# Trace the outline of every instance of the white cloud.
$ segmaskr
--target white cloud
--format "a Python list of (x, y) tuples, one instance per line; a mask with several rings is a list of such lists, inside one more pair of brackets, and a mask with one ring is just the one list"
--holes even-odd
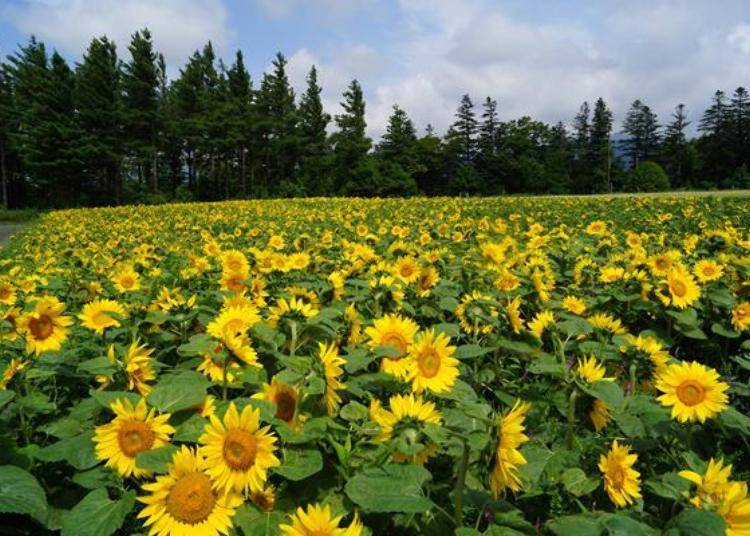
[(372, 3), (372, 0), (256, 0), (267, 16), (278, 19), (287, 17), (291, 15), (297, 10), (304, 8), (311, 8), (320, 10), (330, 16), (348, 15), (353, 13)]
[(175, 67), (182, 64), (193, 51), (211, 40), (219, 52), (225, 52), (234, 35), (229, 26), (228, 10), (221, 0), (26, 0), (22, 3), (7, 7), (0, 13), (22, 32), (33, 34), (62, 51), (78, 57), (86, 48), (93, 36), (107, 35), (117, 43), (121, 55), (125, 55), (130, 36), (136, 31), (145, 27), (150, 28), (157, 50), (164, 53), (168, 65)]
[(736, 26), (732, 32), (728, 35), (727, 40), (729, 44), (735, 46), (745, 54), (750, 55), (750, 24), (741, 24)]

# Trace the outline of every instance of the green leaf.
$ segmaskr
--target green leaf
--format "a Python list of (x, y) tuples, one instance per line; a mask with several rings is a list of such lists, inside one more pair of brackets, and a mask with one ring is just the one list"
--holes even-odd
[(461, 335), (460, 325), (453, 323), (440, 323), (431, 327), (435, 330), (436, 335), (442, 333), (451, 338), (457, 338)]
[(66, 462), (78, 470), (86, 470), (96, 465), (101, 462), (95, 456), (92, 438), (94, 433), (90, 431), (73, 437), (64, 439), (41, 449), (34, 454), (34, 457), (39, 460), (49, 462)]
[(479, 345), (475, 344), (468, 344), (464, 345), (458, 346), (455, 352), (454, 357), (461, 360), (472, 359), (479, 357), (496, 350), (496, 348), (491, 348), (483, 347)]
[(357, 421), (366, 420), (369, 416), (369, 410), (366, 406), (355, 401), (351, 401), (342, 407), (339, 413), (340, 417), (348, 421)]
[(136, 466), (140, 469), (144, 469), (155, 473), (162, 474), (167, 472), (168, 466), (172, 459), (173, 455), (179, 448), (174, 445), (169, 445), (139, 453), (136, 457)]
[(520, 466), (519, 473), (526, 486), (530, 487), (537, 483), (551, 457), (553, 456), (553, 452), (545, 447), (533, 442), (525, 444), (521, 449), (521, 453), (528, 462), (524, 465)]
[(664, 534), (664, 536), (709, 536), (724, 535), (726, 531), (726, 525), (723, 519), (713, 511), (700, 509), (687, 509), (682, 512), (670, 522), (669, 528)]
[(0, 391), (0, 408), (4, 407), (7, 404), (11, 401), (15, 394), (13, 391), (7, 390), (3, 390), (5, 391)]
[(283, 464), (273, 470), (288, 480), (296, 481), (300, 481), (320, 471), (323, 467), (323, 462), (321, 452), (316, 448), (288, 448), (283, 450)]
[(197, 414), (195, 414), (179, 424), (175, 426), (176, 431), (173, 437), (173, 441), (186, 442), (197, 442), (199, 437), (201, 436), (208, 421), (204, 418)]
[(108, 536), (116, 532), (121, 526), (125, 518), (133, 508), (135, 501), (135, 492), (129, 491), (123, 494), (122, 498), (116, 501), (110, 500), (106, 489), (100, 488), (89, 493), (69, 512), (64, 516), (61, 536)]
[(721, 423), (721, 424), (746, 436), (750, 435), (750, 418), (734, 409), (733, 407), (729, 406), (717, 417)]
[(164, 376), (156, 385), (148, 398), (149, 403), (154, 406), (161, 412), (174, 412), (198, 406), (204, 399), (209, 383), (208, 379), (201, 374), (193, 371), (183, 371)]
[(178, 347), (177, 352), (181, 355), (186, 357), (201, 356), (206, 353), (211, 352), (216, 348), (217, 342), (205, 334), (201, 333), (191, 337), (188, 342)]
[(137, 393), (125, 391), (100, 391), (92, 390), (90, 393), (91, 397), (99, 403), (102, 407), (109, 408), (112, 403), (119, 399), (127, 399), (135, 405), (141, 398), (139, 394)]
[(602, 525), (606, 528), (608, 536), (658, 536), (661, 532), (651, 527), (623, 514), (615, 514), (602, 517)]
[(729, 329), (718, 323), (713, 323), (711, 327), (711, 331), (716, 334), (726, 338), (730, 338), (732, 339), (739, 338), (741, 334), (737, 330)]
[(684, 499), (684, 494), (690, 490), (691, 485), (689, 481), (681, 477), (675, 472), (663, 474), (656, 478), (647, 480), (644, 486), (652, 493), (660, 497), (678, 501)]
[(572, 515), (557, 518), (547, 522), (546, 526), (553, 533), (558, 536), (602, 536), (604, 533), (604, 529), (600, 524), (598, 519), (589, 515)]
[(558, 361), (556, 357), (549, 354), (543, 354), (539, 356), (532, 358), (531, 362), (528, 367), (528, 371), (533, 374), (548, 375), (559, 377), (565, 377), (565, 368), (563, 364)]
[(422, 513), (430, 509), (434, 505), (423, 493), (422, 487), (430, 478), (430, 473), (422, 467), (411, 465), (402, 465), (390, 464), (382, 467), (366, 469), (349, 480), (345, 487), (346, 494), (352, 501), (367, 511), (376, 512)]
[(0, 466), (0, 513), (28, 514), (37, 519), (42, 519), (47, 511), (47, 503), (44, 490), (33, 475), (25, 470), (15, 466)]
[(606, 403), (611, 408), (618, 408), (623, 403), (624, 397), (622, 389), (615, 382), (609, 381), (599, 381), (592, 383), (580, 382), (581, 388), (588, 394)]
[(244, 536), (275, 536), (279, 534), (278, 526), (288, 520), (288, 516), (283, 512), (276, 510), (269, 512), (263, 512), (253, 504), (245, 503), (238, 508), (232, 520), (234, 525), (240, 528)]
[(116, 371), (115, 367), (106, 356), (96, 357), (79, 363), (78, 368), (79, 371), (87, 373), (90, 375), (112, 375)]
[(597, 479), (587, 477), (583, 470), (577, 467), (565, 470), (560, 478), (565, 490), (577, 497), (587, 495), (593, 491), (598, 487), (599, 483)]

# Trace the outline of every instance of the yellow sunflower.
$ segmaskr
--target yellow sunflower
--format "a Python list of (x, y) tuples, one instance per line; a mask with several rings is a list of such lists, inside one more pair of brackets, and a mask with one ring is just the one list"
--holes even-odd
[(85, 327), (94, 331), (98, 334), (103, 334), (106, 328), (111, 327), (120, 327), (120, 321), (110, 313), (113, 313), (121, 317), (125, 317), (127, 313), (124, 307), (114, 300), (100, 299), (91, 302), (85, 305), (78, 317), (82, 322)]
[(235, 250), (225, 250), (221, 252), (220, 257), (223, 272), (239, 273), (244, 275), (243, 279), (247, 277), (249, 273), (249, 263), (245, 255), (241, 251)]
[(384, 357), (381, 361), (381, 370), (402, 379), (406, 378), (409, 368), (409, 364), (405, 357), (409, 346), (412, 342), (419, 328), (413, 320), (396, 314), (388, 314), (380, 318), (375, 319), (372, 326), (365, 329), (365, 333), (368, 338), (367, 345), (373, 349), (382, 346), (389, 346), (397, 350), (398, 354), (388, 357)]
[(121, 293), (123, 293), (137, 290), (141, 288), (140, 283), (140, 276), (130, 265), (122, 268), (113, 275), (111, 279), (114, 284), (116, 289)]
[(611, 501), (618, 507), (625, 507), (641, 497), (640, 488), (640, 473), (632, 468), (638, 459), (636, 454), (631, 454), (629, 445), (618, 445), (617, 440), (614, 440), (608, 453), (601, 456), (598, 466), (603, 476), (604, 487)]
[(274, 306), (269, 308), (269, 315), (267, 321), (271, 327), (276, 327), (281, 319), (286, 319), (304, 321), (317, 315), (319, 311), (312, 304), (307, 303), (303, 300), (293, 296), (288, 300), (284, 298), (279, 298)]
[(336, 414), (341, 398), (337, 392), (346, 389), (346, 385), (339, 380), (343, 372), (342, 366), (347, 362), (339, 355), (338, 347), (333, 343), (327, 344), (319, 343), (319, 358), (323, 366), (326, 387), (325, 388), (324, 399), (328, 413), (332, 416)]
[(148, 408), (144, 399), (140, 399), (138, 403), (134, 406), (129, 399), (119, 399), (110, 404), (110, 408), (117, 416), (107, 424), (96, 427), (93, 440), (97, 459), (106, 461), (106, 466), (114, 469), (121, 475), (125, 477), (133, 476), (138, 477), (150, 474), (147, 470), (141, 469), (136, 466), (136, 457), (139, 453), (165, 446), (169, 443), (169, 439), (175, 430), (168, 422), (170, 417), (168, 413), (156, 415), (154, 408)]
[(417, 279), (417, 285), (419, 292), (419, 296), (424, 298), (430, 296), (432, 290), (437, 284), (440, 278), (438, 271), (435, 267), (430, 265), (422, 268)]
[(598, 399), (594, 399), (588, 414), (588, 416), (597, 433), (599, 432), (607, 426), (611, 419), (610, 407), (604, 402)]
[(491, 333), (494, 327), (490, 319), (498, 316), (498, 311), (487, 303), (491, 300), (490, 296), (482, 294), (477, 291), (464, 295), (456, 308), (455, 313), (462, 328), (467, 333), (471, 335), (485, 335)]
[(73, 322), (71, 318), (63, 315), (66, 306), (55, 297), (49, 296), (38, 299), (33, 310), (20, 316), (18, 320), (18, 331), (24, 335), (26, 340), (26, 352), (38, 354), (47, 351), (58, 351), (67, 338), (69, 327)]
[(750, 302), (742, 302), (735, 307), (732, 312), (732, 325), (736, 330), (741, 332), (750, 329)]
[(722, 516), (727, 526), (725, 536), (748, 536), (750, 533), (750, 497), (748, 497), (748, 487), (746, 482), (730, 482), (724, 492), (723, 499), (716, 509), (717, 513)]
[(720, 264), (712, 260), (704, 259), (697, 262), (693, 268), (693, 272), (696, 278), (701, 282), (709, 282), (717, 280), (721, 278), (724, 272), (724, 267)]
[(152, 391), (152, 387), (146, 383), (153, 380), (156, 376), (153, 367), (153, 359), (151, 356), (154, 350), (148, 348), (145, 344), (141, 345), (139, 340), (134, 340), (126, 352), (124, 361), (125, 371), (128, 377), (128, 390), (137, 390), (142, 396), (146, 396)]
[(149, 536), (216, 536), (220, 534), (228, 534), (232, 526), (232, 518), (243, 501), (241, 495), (234, 492), (220, 493), (213, 488), (206, 461), (201, 454), (183, 445), (180, 450), (173, 455), (167, 474), (158, 476), (155, 481), (143, 485), (143, 489), (150, 493), (137, 499), (146, 506), (138, 513), (138, 518), (145, 519), (144, 525), (149, 528)]
[(269, 469), (280, 465), (279, 459), (275, 456), (276, 446), (276, 437), (269, 432), (270, 426), (260, 427), (260, 411), (247, 404), (240, 415), (233, 401), (231, 402), (222, 421), (212, 414), (209, 422), (199, 440), (202, 445), (198, 451), (206, 457), (207, 472), (211, 477), (215, 489), (226, 492), (234, 491), (238, 492), (257, 491), (264, 489)]
[[(404, 432), (406, 438), (412, 441), (419, 440), (420, 429), (413, 427), (422, 423), (440, 424), (442, 419), (441, 415), (432, 402), (425, 402), (420, 395), (396, 395), (391, 397), (389, 401), (389, 409), (384, 409), (378, 400), (372, 400), (369, 408), (370, 418), (381, 428), (377, 440), (383, 442), (389, 441), (393, 436), (395, 431)], [(394, 460), (400, 463), (414, 463), (418, 465), (424, 465), (428, 459), (436, 454), (438, 448), (435, 444), (428, 442), (422, 450), (410, 456), (400, 453), (394, 453)]]
[(4, 278), (0, 278), (0, 304), (9, 305), (14, 305), (16, 301), (17, 297), (16, 289), (15, 288), (10, 281)]
[(225, 341), (235, 337), (246, 335), (248, 330), (260, 321), (260, 317), (257, 308), (251, 305), (243, 307), (231, 307), (223, 309), (218, 316), (209, 323), (206, 330), (208, 334), (220, 340)]
[(594, 356), (590, 356), (578, 360), (577, 364), (576, 373), (577, 376), (589, 383), (594, 383), (600, 381), (614, 381), (614, 377), (606, 377), (606, 368), (601, 364), (599, 364)]
[(295, 514), (290, 515), (290, 524), (279, 524), (280, 535), (285, 536), (360, 536), (363, 531), (363, 527), (356, 513), (349, 527), (339, 527), (344, 515), (334, 516), (329, 505), (310, 504), (305, 509), (298, 507)]
[(556, 321), (554, 313), (550, 311), (541, 311), (535, 315), (532, 320), (528, 322), (528, 327), (531, 332), (539, 338), (541, 338), (545, 331), (553, 325)]
[(450, 340), (444, 333), (436, 334), (432, 328), (418, 335), (408, 349), (408, 368), (405, 379), (412, 382), (412, 390), (417, 393), (428, 390), (434, 393), (443, 393), (448, 391), (455, 385), (459, 372), (458, 367), (459, 361), (453, 357), (456, 347), (449, 344)]
[(510, 325), (514, 333), (519, 334), (523, 326), (523, 320), (520, 309), (521, 303), (521, 299), (517, 297), (509, 301), (506, 307), (506, 314)]
[(252, 398), (263, 400), (274, 403), (276, 407), (275, 417), (285, 422), (290, 427), (294, 428), (300, 421), (300, 416), (298, 413), (298, 407), (300, 400), (300, 394), (296, 387), (282, 383), (275, 378), (273, 378), (270, 384), (266, 383), (263, 386), (262, 391), (253, 395)]
[(410, 256), (404, 256), (397, 259), (393, 265), (393, 269), (392, 271), (393, 275), (407, 284), (410, 284), (418, 280), (420, 276), (420, 266), (416, 259)]
[(493, 496), (497, 497), (507, 489), (518, 491), (522, 489), (518, 468), (528, 463), (519, 450), (520, 446), (527, 442), (529, 438), (525, 433), (525, 417), (531, 406), (518, 400), (510, 411), (501, 417), (498, 424), (498, 441), (494, 457), (494, 466), (490, 475), (490, 486)]
[(709, 462), (703, 475), (689, 470), (684, 470), (679, 472), (679, 476), (689, 481), (697, 486), (696, 495), (689, 501), (695, 506), (699, 508), (706, 502), (714, 504), (721, 502), (725, 490), (731, 475), (732, 465), (724, 465), (723, 458), (716, 461), (712, 458)]
[(1, 378), (0, 379), (0, 391), (6, 390), (8, 385), (15, 376), (26, 368), (29, 362), (25, 362), (18, 359), (12, 358), (4, 370)]
[(563, 308), (569, 312), (580, 316), (586, 312), (587, 308), (585, 302), (581, 299), (575, 296), (567, 296), (563, 299), (562, 304)]
[(729, 385), (720, 381), (718, 371), (696, 362), (681, 362), (666, 366), (657, 372), (655, 387), (664, 394), (658, 397), (658, 401), (664, 406), (671, 407), (672, 417), (681, 422), (692, 421), (698, 421), (702, 423), (725, 410), (728, 404), (727, 392)]
[(671, 305), (679, 309), (683, 309), (691, 305), (700, 298), (700, 288), (697, 284), (692, 276), (683, 268), (675, 267), (670, 270), (667, 275), (666, 284), (669, 296), (662, 296), (662, 301), (667, 305)]

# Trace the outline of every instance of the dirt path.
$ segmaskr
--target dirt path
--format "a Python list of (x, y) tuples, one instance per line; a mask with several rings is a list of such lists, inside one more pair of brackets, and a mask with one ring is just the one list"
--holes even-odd
[(24, 225), (16, 224), (0, 224), (0, 247), (4, 246), (7, 241), (10, 237), (21, 229)]

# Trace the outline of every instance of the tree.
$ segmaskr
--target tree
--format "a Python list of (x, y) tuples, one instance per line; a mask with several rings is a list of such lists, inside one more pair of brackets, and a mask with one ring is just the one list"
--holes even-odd
[(502, 180), (503, 169), (507, 167), (501, 145), (502, 144), (501, 127), (497, 112), (497, 102), (488, 96), (483, 103), (482, 122), (479, 127), (478, 146), (478, 157), (477, 168), (485, 188), (485, 193), (501, 193), (505, 190)]
[(730, 104), (730, 109), (732, 128), (731, 150), (732, 152), (733, 167), (736, 169), (750, 166), (750, 97), (747, 90), (743, 87), (738, 87), (733, 93)]
[(376, 195), (376, 180), (374, 168), (368, 160), (368, 153), (371, 147), (371, 140), (366, 135), (365, 104), (362, 89), (358, 81), (354, 79), (343, 94), (344, 100), (340, 103), (344, 113), (335, 116), (335, 122), (338, 129), (331, 137), (333, 147), (335, 186), (336, 192), (348, 192), (366, 195)]
[(425, 135), (417, 140), (416, 151), (419, 164), (418, 170), (414, 175), (415, 182), (419, 191), (429, 195), (435, 194), (440, 190), (443, 179), (443, 146), (442, 141), (434, 132), (432, 126), (427, 124)]
[(589, 139), (589, 164), (592, 177), (590, 192), (613, 191), (611, 175), (612, 165), (612, 155), (610, 139), (612, 128), (613, 115), (602, 98), (598, 98), (595, 104)]
[(333, 184), (331, 176), (331, 164), (330, 147), (328, 142), (327, 129), (332, 117), (324, 111), (321, 96), (322, 88), (318, 85), (317, 70), (313, 65), (307, 76), (307, 89), (301, 98), (299, 108), (300, 129), (302, 150), (300, 168), (300, 176), (307, 195), (321, 196), (333, 194)]
[(689, 158), (688, 142), (686, 135), (686, 130), (690, 123), (687, 119), (687, 115), (684, 104), (678, 104), (675, 109), (672, 115), (672, 120), (666, 127), (663, 143), (662, 154), (665, 165), (666, 171), (671, 178), (671, 184), (675, 187), (684, 187), (689, 185), (690, 181), (690, 176), (688, 172)]
[(622, 144), (625, 155), (630, 161), (631, 167), (637, 167), (641, 162), (656, 158), (658, 154), (660, 139), (658, 131), (659, 126), (656, 114), (652, 112), (650, 108), (639, 100), (635, 100), (632, 105), (623, 124), (623, 133), (627, 136)]
[(99, 204), (111, 201), (119, 204), (121, 197), (121, 180), (120, 171), (123, 155), (123, 111), (121, 91), (121, 73), (116, 51), (116, 45), (105, 37), (93, 39), (76, 70), (75, 103), (81, 135), (78, 144), (78, 155), (82, 162), (82, 170), (85, 180), (82, 185), (83, 191), (89, 195), (92, 202)]
[(376, 154), (379, 160), (379, 170), (381, 177), (381, 190), (378, 195), (413, 195), (417, 190), (414, 175), (420, 171), (420, 165), (417, 152), (417, 140), (416, 131), (412, 122), (404, 110), (395, 104), (386, 128), (386, 132), (377, 148)]
[(590, 115), (590, 105), (585, 101), (580, 107), (578, 112), (573, 121), (573, 144), (572, 165), (573, 175), (575, 179), (572, 190), (576, 193), (584, 193), (588, 192), (592, 181), (592, 171), (590, 165), (591, 130)]
[(732, 144), (733, 132), (731, 110), (726, 101), (726, 94), (722, 91), (716, 91), (713, 97), (711, 105), (704, 113), (698, 126), (698, 131), (703, 135), (699, 141), (699, 147), (702, 154), (703, 164), (701, 171), (701, 179), (704, 185), (720, 187), (732, 173), (734, 167), (733, 163)]
[(122, 82), (124, 110), (126, 148), (135, 165), (139, 181), (146, 182), (150, 176), (150, 187), (153, 192), (158, 191), (157, 144), (157, 136), (159, 131), (158, 72), (157, 61), (158, 57), (154, 50), (151, 35), (147, 28), (133, 34), (128, 49), (132, 58), (123, 66), (123, 78)]
[(646, 161), (633, 168), (628, 172), (625, 184), (625, 190), (629, 192), (655, 192), (668, 190), (670, 186), (669, 179), (665, 171), (658, 163), (651, 161)]

